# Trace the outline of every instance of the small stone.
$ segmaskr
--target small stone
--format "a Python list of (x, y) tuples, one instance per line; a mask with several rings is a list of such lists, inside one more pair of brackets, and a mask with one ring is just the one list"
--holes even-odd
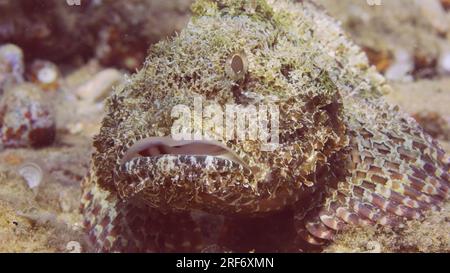
[(75, 94), (81, 99), (92, 103), (101, 101), (108, 96), (114, 86), (122, 81), (123, 77), (121, 73), (115, 69), (105, 69), (97, 74), (97, 75), (86, 83), (76, 89)]
[(450, 74), (450, 50), (448, 50), (443, 52), (442, 51), (439, 61), (439, 67), (443, 74)]
[(84, 127), (83, 123), (79, 122), (78, 122), (74, 124), (69, 124), (67, 127), (68, 129), (71, 134), (78, 134), (82, 132), (84, 128)]
[(24, 65), (24, 59), (22, 50), (14, 44), (6, 44), (0, 46), (0, 92), (6, 85), (20, 83), (23, 81)]
[(75, 241), (71, 241), (67, 243), (66, 248), (67, 252), (70, 253), (81, 253), (82, 250), (81, 245), (79, 242)]
[(366, 246), (367, 250), (366, 252), (371, 253), (381, 253), (381, 244), (379, 242), (373, 241), (369, 241)]
[(35, 60), (31, 66), (30, 70), (30, 74), (29, 76), (31, 81), (39, 86), (42, 90), (47, 91), (53, 91), (57, 90), (60, 86), (60, 73), (58, 67), (54, 64), (52, 62), (40, 60)]
[(66, 190), (61, 191), (59, 195), (59, 204), (62, 211), (66, 213), (71, 211), (74, 209), (74, 205), (71, 198), (69, 190), (66, 189)]
[(411, 77), (410, 73), (411, 74), (414, 69), (414, 61), (411, 55), (411, 54), (404, 50), (398, 50), (395, 54), (395, 58), (394, 62), (386, 71), (385, 75), (387, 79), (392, 80), (409, 80)]

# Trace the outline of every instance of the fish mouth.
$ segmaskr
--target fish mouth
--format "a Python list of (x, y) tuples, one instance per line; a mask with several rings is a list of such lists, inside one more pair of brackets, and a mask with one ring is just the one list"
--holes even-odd
[[(299, 197), (299, 193), (290, 189), (289, 184), (280, 182), (277, 177), (273, 176), (269, 167), (263, 179), (257, 179), (258, 169), (250, 166), (245, 162), (232, 150), (222, 143), (212, 140), (176, 140), (166, 137), (149, 137), (136, 142), (127, 149), (120, 161), (120, 167), (114, 179), (117, 191), (122, 200), (131, 200), (163, 211), (182, 210), (198, 210), (210, 213), (229, 214), (253, 214), (268, 213), (279, 210), (287, 204), (295, 203)], [(279, 188), (280, 183), (284, 185), (283, 189)]]
[(250, 167), (233, 151), (221, 142), (214, 140), (178, 140), (168, 137), (149, 137), (144, 139), (143, 139), (136, 142), (127, 150), (121, 159), (120, 165), (124, 166), (139, 158), (161, 158), (169, 156), (173, 156), (182, 158), (195, 157), (202, 158), (209, 157), (213, 157), (217, 159), (227, 160), (240, 165), (246, 168)]
[[(124, 200), (136, 200), (150, 206), (164, 210), (176, 210), (197, 209), (212, 212), (222, 211), (226, 207), (239, 207), (239, 202), (253, 200), (258, 193), (252, 185), (254, 178), (248, 166), (238, 155), (225, 145), (217, 141), (211, 140), (176, 140), (166, 137), (149, 137), (136, 142), (126, 150), (120, 161), (120, 167), (117, 172), (114, 181), (120, 197)], [(238, 198), (242, 195), (249, 198)]]

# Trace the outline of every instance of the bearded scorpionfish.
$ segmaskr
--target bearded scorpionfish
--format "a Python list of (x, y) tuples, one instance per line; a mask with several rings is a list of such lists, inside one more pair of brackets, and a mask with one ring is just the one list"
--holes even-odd
[[(349, 227), (366, 225), (401, 226), (409, 219), (420, 219), (428, 211), (439, 210), (449, 197), (449, 162), (443, 150), (413, 119), (385, 101), (383, 95), (391, 88), (369, 63), (361, 50), (347, 38), (337, 23), (320, 8), (308, 0), (295, 3), (288, 1), (199, 0), (192, 5), (193, 16), (186, 28), (174, 37), (152, 46), (143, 67), (107, 99), (107, 114), (95, 139), (90, 172), (83, 184), (82, 208), (85, 226), (95, 251), (141, 252), (224, 251), (294, 251), (332, 242), (337, 233)], [(178, 140), (171, 138), (174, 119), (171, 109), (180, 104), (193, 108), (194, 97), (201, 98), (203, 105), (260, 105), (269, 101), (277, 107), (279, 114), (277, 148), (270, 150), (262, 150), (263, 141), (256, 139), (220, 139), (216, 141)], [(208, 121), (192, 123), (193, 130), (202, 128)]]

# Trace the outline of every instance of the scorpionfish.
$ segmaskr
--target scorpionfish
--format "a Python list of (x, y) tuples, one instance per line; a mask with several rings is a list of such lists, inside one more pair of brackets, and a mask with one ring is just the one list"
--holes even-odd
[[(409, 116), (385, 101), (384, 96), (391, 88), (373, 66), (369, 65), (365, 54), (344, 33), (337, 22), (311, 1), (288, 1), (198, 0), (192, 7), (193, 16), (185, 29), (173, 37), (152, 46), (142, 68), (133, 75), (106, 100), (107, 114), (95, 139), (90, 171), (83, 184), (82, 209), (85, 227), (94, 250), (101, 252), (156, 252), (297, 251), (328, 244), (341, 232), (350, 227), (372, 225), (400, 227), (410, 219), (421, 219), (427, 212), (440, 210), (449, 197), (449, 160), (437, 143)], [(173, 109), (180, 105), (193, 110), (197, 99), (205, 109), (231, 104), (245, 107), (271, 105), (277, 110), (278, 119), (265, 120), (266, 127), (277, 125), (277, 135), (264, 138), (226, 138), (220, 135), (213, 139), (176, 139), (172, 137), (174, 121)], [(201, 132), (217, 123), (205, 117), (214, 113), (204, 111), (201, 121), (188, 115), (189, 133)], [(268, 139), (278, 141), (273, 149), (264, 149)], [(238, 110), (236, 119), (247, 114)]]

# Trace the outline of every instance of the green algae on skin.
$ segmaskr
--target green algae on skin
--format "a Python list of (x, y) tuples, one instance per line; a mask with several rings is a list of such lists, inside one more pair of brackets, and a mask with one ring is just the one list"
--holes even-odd
[(251, 18), (257, 19), (262, 21), (265, 20), (272, 20), (274, 13), (272, 7), (264, 0), (256, 0), (252, 1), (240, 0), (224, 0), (213, 2), (206, 0), (202, 0), (194, 3), (191, 8), (194, 17), (199, 17), (207, 15), (210, 16), (218, 13), (225, 14), (232, 16), (248, 15)]

